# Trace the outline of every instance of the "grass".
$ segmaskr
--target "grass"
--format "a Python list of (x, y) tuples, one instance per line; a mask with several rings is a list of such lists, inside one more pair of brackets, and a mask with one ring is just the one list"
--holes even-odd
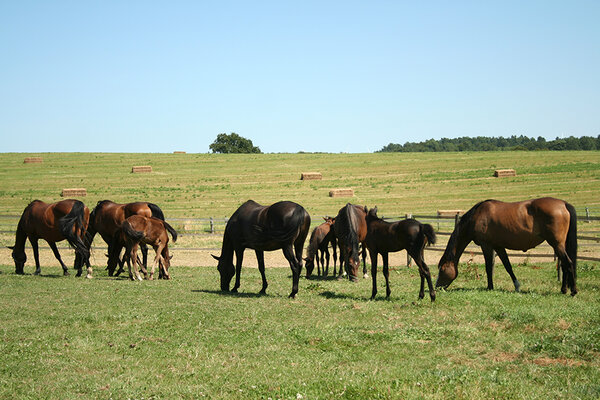
[(256, 269), (243, 269), (241, 292), (237, 295), (218, 292), (218, 275), (215, 268), (173, 268), (173, 281), (132, 282), (108, 277), (99, 269), (95, 280), (60, 276), (60, 268), (46, 268), (46, 276), (14, 275), (12, 266), (0, 266), (0, 398), (125, 398), (148, 399), (181, 398), (273, 399), (454, 398), (598, 398), (600, 394), (600, 269), (590, 263), (581, 265), (578, 282), (580, 293), (575, 297), (560, 294), (551, 264), (518, 266), (515, 271), (523, 285), (523, 293), (515, 293), (505, 271), (496, 271), (496, 291), (486, 291), (484, 275), (477, 279), (473, 270), (463, 272), (447, 292), (439, 292), (437, 302), (417, 301), (418, 277), (415, 269), (400, 268), (391, 272), (392, 296), (369, 301), (371, 280), (362, 280), (357, 284), (337, 280), (301, 279), (298, 299), (287, 299), (292, 284), (288, 268), (267, 269), (268, 296), (257, 296), (261, 277)]

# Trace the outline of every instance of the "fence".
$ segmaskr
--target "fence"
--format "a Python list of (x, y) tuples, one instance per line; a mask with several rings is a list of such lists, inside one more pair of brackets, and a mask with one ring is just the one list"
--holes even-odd
[[(219, 238), (223, 234), (228, 218), (219, 218), (210, 217), (206, 218), (170, 218), (166, 220), (178, 231), (179, 236), (203, 236)], [(585, 249), (593, 251), (593, 253), (600, 252), (600, 216), (592, 216), (587, 206), (584, 215), (578, 215), (578, 240), (580, 249)], [(403, 216), (380, 216), (390, 222), (412, 217), (423, 223), (429, 223), (433, 226), (437, 236), (450, 237), (459, 215), (452, 216), (442, 215), (417, 215), (407, 214)], [(20, 215), (0, 215), (0, 234), (14, 235)], [(514, 252), (508, 253), (509, 257), (554, 258), (554, 253), (546, 253)], [(217, 251), (221, 248), (191, 248), (180, 246), (174, 246), (172, 250), (199, 251)], [(443, 252), (445, 248), (447, 241), (439, 243), (435, 246), (426, 247), (426, 251)], [(464, 253), (476, 255), (482, 255), (479, 247), (471, 243)], [(312, 224), (311, 229), (322, 223), (322, 216), (311, 216)], [(578, 259), (600, 262), (600, 257), (590, 257), (581, 254)], [(102, 246), (94, 246), (94, 249), (106, 249)], [(49, 246), (40, 246), (40, 248), (49, 250)], [(549, 251), (553, 251), (551, 247), (544, 243)], [(407, 265), (411, 262), (410, 257), (407, 256)]]

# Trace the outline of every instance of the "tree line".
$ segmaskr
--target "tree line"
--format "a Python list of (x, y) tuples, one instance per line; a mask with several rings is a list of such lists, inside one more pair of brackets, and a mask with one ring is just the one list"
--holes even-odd
[(600, 135), (596, 137), (585, 136), (577, 138), (572, 136), (565, 138), (557, 138), (553, 140), (547, 140), (543, 137), (531, 138), (522, 135), (518, 136), (513, 135), (507, 138), (501, 137), (486, 137), (482, 136), (472, 137), (461, 137), (452, 139), (444, 138), (438, 140), (432, 139), (421, 142), (407, 142), (403, 145), (401, 144), (391, 143), (376, 152), (443, 152), (466, 151), (487, 151), (510, 150), (551, 150), (555, 151), (572, 150), (600, 150)]

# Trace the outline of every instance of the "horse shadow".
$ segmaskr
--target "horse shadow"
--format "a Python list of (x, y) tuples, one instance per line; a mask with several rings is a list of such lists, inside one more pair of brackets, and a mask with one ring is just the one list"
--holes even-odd
[(305, 278), (310, 281), (333, 281), (338, 279), (337, 276), (330, 275), (326, 276), (312, 275)]
[(216, 290), (196, 289), (192, 289), (191, 292), (196, 293), (200, 293), (215, 294), (223, 296), (243, 298), (253, 298), (270, 297), (270, 295), (266, 294), (255, 293), (247, 292), (236, 292)]
[(330, 291), (324, 291), (320, 293), (318, 295), (326, 298), (329, 299), (360, 300), (358, 301), (368, 300), (367, 298), (363, 297), (359, 297), (343, 293), (338, 293)]

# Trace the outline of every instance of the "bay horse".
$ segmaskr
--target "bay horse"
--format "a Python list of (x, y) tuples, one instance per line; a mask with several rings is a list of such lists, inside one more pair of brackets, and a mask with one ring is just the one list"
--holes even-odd
[(49, 204), (39, 200), (32, 201), (24, 210), (21, 216), (17, 227), (15, 245), (11, 247), (12, 251), (12, 257), (15, 263), (15, 273), (24, 274), (24, 265), (27, 259), (24, 249), (26, 240), (29, 239), (33, 250), (36, 266), (35, 275), (41, 275), (39, 256), (38, 239), (46, 240), (63, 269), (63, 275), (69, 275), (67, 267), (61, 259), (56, 243), (66, 239), (70, 246), (75, 249), (76, 255), (75, 267), (78, 271), (76, 276), (81, 276), (83, 263), (87, 265), (87, 278), (92, 278), (92, 269), (89, 262), (89, 251), (84, 242), (84, 238), (88, 226), (90, 211), (80, 200), (68, 199)]
[[(148, 217), (154, 217), (164, 221), (165, 218), (162, 210), (155, 204), (147, 202), (134, 202), (123, 204), (114, 202), (110, 200), (103, 200), (98, 202), (90, 215), (90, 221), (86, 243), (89, 249), (96, 233), (99, 233), (103, 240), (107, 243), (109, 256), (113, 251), (113, 247), (118, 246), (119, 252), (123, 245), (116, 242), (117, 237), (116, 234), (125, 219), (133, 215), (138, 215)], [(147, 255), (148, 249), (145, 243), (142, 242), (140, 247), (143, 255), (143, 266), (146, 267), (147, 263)], [(117, 264), (111, 264), (108, 270), (109, 277), (113, 275)], [(123, 269), (123, 260), (119, 260), (119, 269), (116, 274), (118, 276)]]
[[(244, 249), (248, 248), (254, 249), (262, 279), (262, 288), (259, 294), (265, 294), (268, 285), (265, 275), (264, 251), (273, 251), (281, 248), (291, 268), (293, 277), (292, 291), (289, 297), (294, 298), (298, 291), (298, 286), (302, 265), (302, 257), (303, 247), (310, 228), (310, 217), (307, 211), (300, 205), (290, 201), (281, 201), (268, 206), (263, 206), (252, 200), (248, 200), (237, 209), (227, 223), (223, 238), (222, 248), (220, 256), (211, 255), (218, 261), (218, 270), (220, 274), (220, 285), (222, 291), (229, 291), (230, 282), (235, 274), (236, 279), (232, 292), (236, 292), (240, 286), (240, 280)], [(234, 269), (233, 258), (234, 251), (236, 258), (236, 265)]]
[[(334, 229), (340, 248), (340, 263), (345, 265), (348, 270), (348, 276), (351, 281), (356, 282), (360, 263), (359, 256), (359, 245), (365, 241), (367, 232), (366, 216), (368, 211), (366, 206), (362, 207), (348, 203), (340, 209), (335, 219)], [(340, 267), (340, 276), (342, 273), (342, 268)], [(363, 253), (366, 252), (363, 245)], [(366, 264), (363, 271), (366, 272)]]
[(481, 247), (485, 258), (488, 289), (493, 289), (494, 250), (499, 257), (513, 282), (516, 293), (521, 287), (514, 274), (505, 249), (528, 251), (545, 241), (552, 247), (560, 262), (563, 273), (561, 292), (566, 294), (568, 285), (573, 296), (577, 293), (576, 284), (577, 240), (577, 217), (574, 207), (563, 200), (549, 197), (535, 199), (510, 203), (494, 200), (488, 200), (478, 203), (462, 216), (451, 235), (444, 253), (439, 262), (439, 270), (436, 287), (448, 287), (458, 274), (457, 266), (461, 255), (468, 244), (472, 241)]
[(427, 280), (431, 301), (435, 301), (435, 290), (432, 283), (430, 270), (424, 260), (424, 246), (436, 243), (436, 235), (433, 228), (430, 224), (423, 224), (414, 219), (407, 219), (391, 223), (385, 221), (377, 216), (377, 206), (369, 211), (366, 217), (367, 227), (367, 233), (365, 242), (371, 258), (372, 292), (371, 300), (377, 295), (377, 285), (376, 281), (377, 271), (377, 258), (380, 253), (383, 260), (383, 272), (386, 282), (386, 298), (389, 298), (391, 292), (389, 284), (388, 253), (400, 251), (406, 249), (408, 253), (414, 260), (418, 267), (421, 280), (419, 299), (424, 299), (424, 281)]
[(334, 269), (337, 262), (337, 242), (333, 226), (335, 222), (335, 218), (328, 217), (324, 217), (325, 222), (314, 228), (311, 234), (307, 251), (307, 255), (304, 259), (306, 262), (307, 277), (311, 276), (314, 269), (315, 259), (316, 261), (318, 271), (318, 275), (321, 276), (321, 266), (322, 268), (324, 277), (328, 275), (329, 264), (330, 260), (329, 245), (331, 242), (333, 249), (333, 255)]
[[(120, 229), (116, 234), (124, 244), (126, 249), (124, 258), (128, 264), (129, 272), (129, 276), (131, 280), (139, 279), (143, 280), (138, 269), (138, 263), (142, 266), (143, 274), (147, 277), (147, 271), (137, 258), (137, 248), (142, 243), (147, 244), (152, 246), (155, 252), (154, 262), (150, 273), (149, 280), (153, 279), (155, 271), (155, 267), (159, 266), (159, 277), (163, 279), (171, 279), (168, 270), (170, 266), (170, 259), (168, 247), (169, 238), (167, 232), (172, 234), (174, 243), (177, 239), (177, 232), (166, 222), (158, 218), (138, 215), (132, 215), (123, 222)], [(109, 256), (109, 265), (115, 265), (119, 261), (120, 249), (114, 248), (112, 252)], [(133, 262), (133, 273), (131, 265)]]

